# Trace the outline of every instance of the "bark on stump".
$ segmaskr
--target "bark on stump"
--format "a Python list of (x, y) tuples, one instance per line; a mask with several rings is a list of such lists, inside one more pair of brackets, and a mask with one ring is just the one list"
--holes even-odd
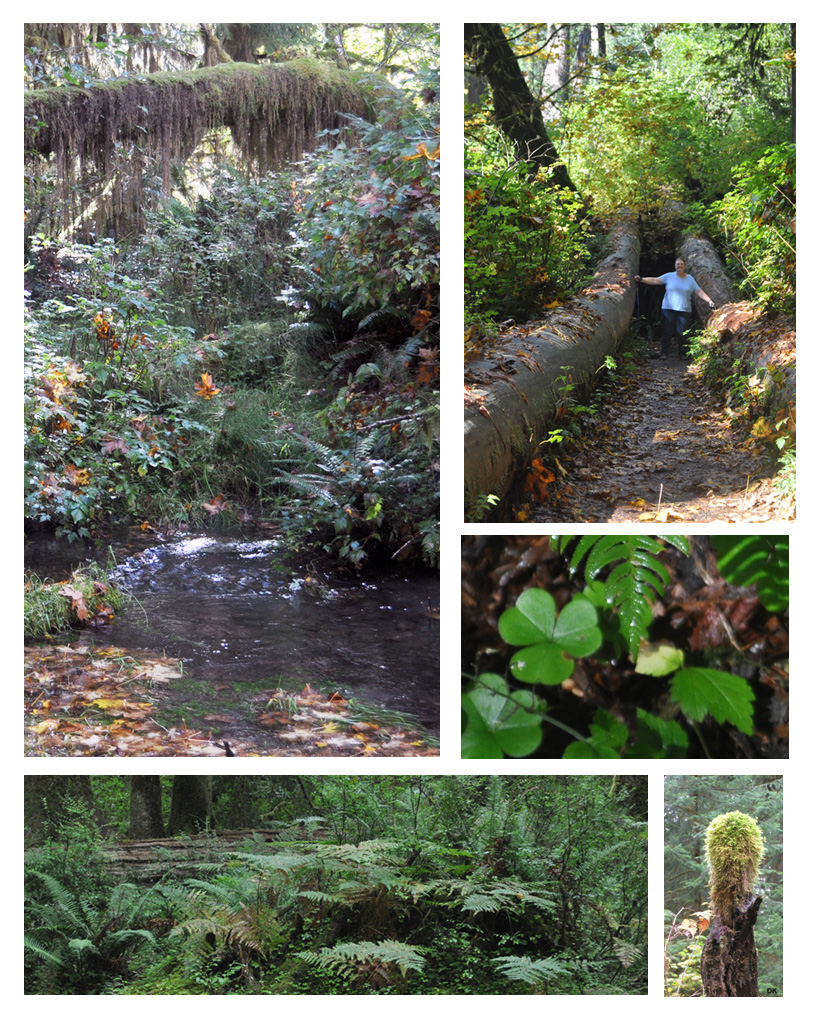
[(701, 962), (701, 973), (704, 992), (706, 997), (759, 997), (758, 984), (757, 959), (754, 929), (762, 898), (753, 897), (730, 917), (731, 926), (723, 916), (715, 916), (702, 951)]
[(638, 268), (640, 246), (635, 221), (624, 214), (611, 231), (612, 253), (600, 263), (592, 280), (577, 298), (540, 320), (510, 329), (478, 359), (470, 359), (466, 365), (467, 403), (464, 416), (464, 480), (466, 501), (473, 504), (479, 495), (492, 494), (502, 498), (507, 493), (518, 470), (528, 465), (535, 450), (551, 429), (564, 373), (570, 383), (590, 384), (607, 356), (614, 353), (631, 320), (635, 299), (633, 277)]

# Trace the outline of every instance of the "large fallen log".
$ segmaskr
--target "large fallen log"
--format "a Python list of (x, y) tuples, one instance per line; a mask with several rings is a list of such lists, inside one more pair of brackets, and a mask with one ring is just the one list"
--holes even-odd
[(634, 218), (623, 214), (610, 233), (612, 252), (600, 263), (589, 285), (564, 307), (554, 310), (542, 319), (509, 329), (482, 351), (468, 358), (465, 367), (464, 459), (465, 505), (474, 506), (481, 495), (505, 496), (517, 472), (529, 464), (533, 453), (552, 429), (557, 403), (566, 385), (589, 385), (607, 356), (614, 353), (630, 322), (635, 300), (633, 277), (638, 267), (640, 246)]
[(715, 343), (726, 348), (734, 360), (741, 360), (745, 375), (757, 375), (765, 410), (782, 408), (795, 401), (796, 373), (796, 330), (784, 315), (761, 314), (747, 302), (740, 300), (713, 245), (707, 238), (687, 235), (682, 240), (677, 254), (685, 260), (688, 271), (717, 305), (717, 310), (710, 314), (701, 300), (694, 295), (694, 308), (704, 322), (716, 333)]

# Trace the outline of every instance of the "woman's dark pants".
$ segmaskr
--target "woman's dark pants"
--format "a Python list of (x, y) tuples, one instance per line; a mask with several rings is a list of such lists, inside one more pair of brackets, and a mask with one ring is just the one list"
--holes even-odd
[(690, 324), (691, 312), (687, 312), (668, 309), (662, 309), (661, 313), (662, 317), (661, 355), (667, 358), (673, 336), (677, 336), (678, 357), (685, 357), (684, 336)]

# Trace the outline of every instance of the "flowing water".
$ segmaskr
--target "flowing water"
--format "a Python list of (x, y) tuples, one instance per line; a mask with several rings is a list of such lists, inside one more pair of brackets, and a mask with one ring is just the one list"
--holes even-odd
[[(131, 592), (136, 600), (111, 626), (88, 631), (82, 639), (184, 661), (184, 696), (192, 706), (184, 715), (188, 724), (211, 728), (195, 718), (195, 713), (224, 713), (223, 700), (248, 688), (300, 690), (307, 682), (315, 689), (336, 690), (368, 704), (413, 715), (430, 733), (439, 733), (439, 622), (426, 614), (428, 603), (439, 604), (439, 583), (436, 577), (390, 573), (353, 581), (304, 569), (293, 570), (276, 539), (248, 540), (217, 536), (192, 536), (157, 544), (124, 558), (111, 577)], [(48, 550), (40, 547), (27, 556), (27, 567), (41, 575), (46, 571), (38, 561), (48, 560)], [(171, 686), (168, 697), (183, 695)], [(249, 735), (251, 718), (241, 731)]]

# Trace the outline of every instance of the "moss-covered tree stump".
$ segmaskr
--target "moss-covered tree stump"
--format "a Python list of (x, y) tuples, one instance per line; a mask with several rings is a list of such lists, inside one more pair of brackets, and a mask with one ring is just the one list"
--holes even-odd
[(752, 894), (764, 850), (764, 842), (759, 828), (754, 819), (740, 812), (719, 815), (709, 825), (706, 834), (706, 854), (710, 875), (712, 922), (702, 953), (701, 971), (704, 994), (710, 997), (735, 997), (758, 996), (758, 968), (754, 929), (762, 899)]

